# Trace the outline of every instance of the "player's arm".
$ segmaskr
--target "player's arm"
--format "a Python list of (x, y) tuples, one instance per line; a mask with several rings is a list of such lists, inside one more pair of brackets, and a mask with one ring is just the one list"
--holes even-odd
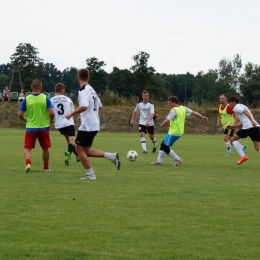
[(146, 126), (149, 126), (149, 122), (153, 119), (154, 115), (154, 113), (151, 113), (149, 117), (146, 122)]
[(73, 116), (81, 113), (87, 110), (88, 107), (84, 106), (80, 106), (82, 107), (78, 107), (78, 108), (67, 115), (66, 116), (67, 119), (69, 119)]
[(221, 125), (221, 121), (219, 111), (220, 106), (218, 106), (218, 110), (217, 121), (217, 126), (220, 126)]
[(26, 120), (24, 111), (20, 110), (18, 112), (18, 116), (22, 121), (27, 122), (27, 120)]
[(131, 123), (133, 126), (137, 112), (135, 110), (132, 115)]
[(162, 123), (160, 126), (162, 127), (166, 125), (170, 122), (170, 120), (166, 118)]
[(208, 118), (203, 116), (199, 113), (195, 111), (192, 111), (191, 114), (196, 116), (200, 118), (205, 122), (208, 122)]
[(256, 127), (257, 125), (256, 121), (255, 121), (249, 111), (245, 108), (243, 112), (249, 119), (251, 122), (252, 126)]

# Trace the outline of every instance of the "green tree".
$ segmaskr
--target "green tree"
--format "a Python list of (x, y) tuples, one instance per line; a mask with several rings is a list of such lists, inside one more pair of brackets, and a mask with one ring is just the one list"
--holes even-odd
[(70, 67), (72, 68), (67, 68), (63, 70), (61, 80), (60, 80), (66, 87), (66, 93), (71, 94), (73, 99), (76, 100), (77, 94), (78, 88), (79, 90), (79, 85), (77, 77), (78, 73), (78, 69), (74, 67)]
[(141, 92), (145, 87), (147, 85), (148, 85), (151, 78), (154, 74), (155, 73), (155, 69), (152, 67), (148, 67), (148, 61), (150, 57), (150, 56), (148, 53), (144, 52), (139, 52), (139, 54), (133, 56), (132, 58), (135, 63), (130, 69), (132, 72), (133, 70), (134, 75), (136, 78), (137, 85)]
[(112, 72), (109, 74), (108, 81), (108, 86), (110, 90), (116, 93), (120, 96), (129, 98), (130, 96), (134, 96), (139, 94), (139, 89), (136, 88), (136, 85), (134, 77), (131, 71), (130, 71), (126, 69), (122, 70), (118, 69), (120, 68), (114, 67)]
[(245, 65), (244, 73), (241, 75), (240, 80), (240, 89), (242, 96), (243, 103), (244, 103), (252, 107), (256, 107), (259, 106), (260, 96), (260, 66), (250, 63), (249, 63)]
[(41, 64), (42, 70), (39, 74), (40, 76), (43, 80), (43, 85), (44, 91), (49, 92), (53, 92), (55, 91), (54, 88), (57, 83), (61, 81), (62, 76), (62, 72), (57, 69), (53, 63), (43, 63)]
[[(43, 59), (39, 58), (38, 55), (39, 54), (38, 49), (32, 46), (31, 44), (27, 43), (20, 43), (16, 48), (15, 53), (11, 55), (10, 59), (12, 64), (17, 61), (19, 66), (20, 73), (23, 85), (25, 89), (25, 91), (29, 91), (29, 86), (30, 86), (33, 79), (37, 78), (41, 79), (39, 74), (41, 73), (42, 69), (42, 63)], [(18, 76), (14, 75), (16, 76), (13, 80), (14, 90), (16, 87), (16, 91), (19, 91), (18, 86), (20, 86)]]
[(90, 74), (90, 85), (95, 89), (97, 93), (101, 93), (105, 91), (106, 87), (108, 84), (108, 75), (103, 69), (104, 65), (105, 67), (106, 65), (104, 61), (100, 61), (95, 57), (91, 57), (86, 60), (87, 68), (89, 70)]
[(236, 56), (235, 54), (233, 61), (226, 59), (222, 59), (219, 63), (218, 75), (218, 79), (216, 80), (221, 88), (222, 85), (225, 89), (224, 93), (229, 94), (239, 90), (239, 83), (240, 71), (242, 67), (242, 62), (241, 58), (239, 54), (237, 54)]
[(217, 84), (216, 81), (218, 77), (218, 71), (216, 70), (210, 70), (205, 75), (203, 71), (201, 71), (196, 75), (193, 93), (193, 97), (194, 101), (200, 105), (207, 103), (214, 103), (218, 102), (219, 98), (219, 94), (224, 93), (223, 91), (219, 89)]

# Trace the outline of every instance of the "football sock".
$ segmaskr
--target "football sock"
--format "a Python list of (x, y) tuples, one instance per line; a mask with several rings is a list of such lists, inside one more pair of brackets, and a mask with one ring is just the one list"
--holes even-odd
[(243, 150), (244, 147), (240, 144), (240, 142), (236, 140), (237, 141), (233, 141), (233, 145), (240, 156), (241, 157), (243, 157), (245, 154)]
[(146, 142), (145, 137), (142, 137), (141, 136), (140, 141), (143, 151), (146, 151)]
[(86, 170), (86, 175), (93, 176), (94, 174), (94, 172), (92, 168)]
[(73, 147), (73, 153), (76, 155), (74, 156), (78, 156), (75, 149), (75, 144)]
[(153, 141), (152, 139), (153, 147), (154, 148), (156, 148), (156, 138), (154, 137)]
[(113, 159), (112, 154), (112, 153), (105, 152), (104, 154), (104, 158), (109, 159), (107, 160), (112, 160)]
[(49, 167), (48, 163), (44, 163), (44, 169), (49, 169)]
[(162, 163), (165, 155), (166, 153), (162, 150), (160, 150), (158, 154), (157, 162), (160, 163)]
[(231, 155), (231, 142), (229, 141), (227, 142), (225, 142), (227, 151), (227, 153), (230, 153)]
[(68, 145), (68, 150), (71, 154), (75, 148), (74, 149), (74, 144), (70, 143)]
[(26, 165), (29, 164), (31, 164), (31, 159), (26, 159)]
[(175, 161), (179, 161), (180, 159), (176, 153), (172, 150), (170, 150), (170, 153), (168, 155)]

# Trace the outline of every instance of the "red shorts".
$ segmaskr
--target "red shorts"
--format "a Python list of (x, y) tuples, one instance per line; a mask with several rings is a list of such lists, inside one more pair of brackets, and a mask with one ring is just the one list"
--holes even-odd
[(41, 131), (31, 132), (27, 132), (25, 133), (24, 144), (24, 148), (32, 149), (35, 148), (35, 145), (37, 138), (39, 142), (41, 147), (45, 149), (49, 148), (51, 147), (50, 136), (49, 130), (45, 130)]

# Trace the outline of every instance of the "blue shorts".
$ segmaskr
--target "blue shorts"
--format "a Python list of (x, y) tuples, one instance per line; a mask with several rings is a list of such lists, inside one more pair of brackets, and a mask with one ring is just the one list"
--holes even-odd
[(167, 134), (164, 138), (164, 144), (169, 147), (170, 147), (182, 136), (178, 135), (173, 135)]

